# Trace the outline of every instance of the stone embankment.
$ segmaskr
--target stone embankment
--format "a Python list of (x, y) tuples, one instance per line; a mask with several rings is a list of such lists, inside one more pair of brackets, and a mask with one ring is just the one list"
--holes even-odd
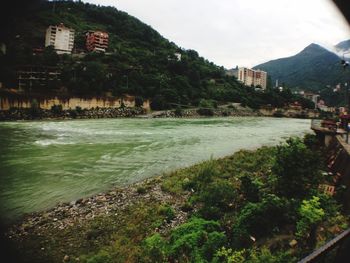
[(140, 107), (131, 108), (127, 107), (123, 108), (97, 108), (87, 109), (62, 110), (58, 109), (54, 110), (34, 109), (30, 109), (22, 108), (24, 109), (15, 108), (8, 110), (4, 111), (0, 111), (0, 121), (23, 120), (60, 119), (76, 119), (109, 118), (128, 117), (132, 117), (147, 113), (146, 110)]
[(259, 111), (255, 111), (248, 108), (241, 109), (223, 108), (202, 108), (198, 109), (185, 109), (178, 112), (175, 110), (157, 111), (149, 114), (148, 117), (157, 118), (166, 118), (177, 117), (188, 118), (211, 117), (215, 117), (238, 116), (264, 116)]
[(339, 183), (346, 186), (345, 195), (345, 201), (344, 206), (346, 211), (350, 212), (350, 144), (346, 143), (344, 139), (339, 135), (335, 135), (332, 139), (327, 149), (327, 161), (328, 167), (332, 172), (332, 173), (336, 175), (335, 180)]

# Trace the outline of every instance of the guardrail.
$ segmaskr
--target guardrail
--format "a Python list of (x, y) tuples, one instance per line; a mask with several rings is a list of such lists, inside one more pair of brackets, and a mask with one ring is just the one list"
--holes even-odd
[(349, 236), (350, 238), (350, 228), (340, 234), (312, 253), (298, 262), (298, 263), (321, 262), (322, 262), (329, 253), (334, 251), (336, 249), (334, 258), (332, 259), (327, 259), (327, 262), (341, 263), (342, 262), (350, 262), (349, 254), (350, 244), (350, 243), (346, 244), (343, 244), (350, 241)]

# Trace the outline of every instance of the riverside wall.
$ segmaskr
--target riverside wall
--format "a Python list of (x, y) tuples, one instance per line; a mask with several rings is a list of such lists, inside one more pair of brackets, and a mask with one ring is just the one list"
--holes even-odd
[(307, 109), (303, 110), (295, 108), (278, 108), (266, 107), (262, 107), (259, 111), (263, 116), (280, 117), (302, 118), (318, 118), (319, 116), (319, 112), (315, 110)]
[[(126, 96), (122, 98), (101, 98), (97, 97), (87, 98), (80, 98), (76, 97), (68, 98), (61, 98), (57, 97), (49, 98), (15, 98), (0, 96), (0, 110), (4, 111), (9, 110), (15, 108), (22, 109), (26, 109), (31, 108), (34, 99), (36, 101), (39, 107), (44, 110), (50, 110), (52, 106), (57, 105), (62, 105), (62, 109), (65, 110), (75, 109), (78, 107), (89, 110), (95, 108), (120, 108), (123, 103), (127, 107), (135, 107), (135, 96)], [(145, 100), (142, 107), (146, 110), (150, 110), (150, 104), (149, 100)]]
[(335, 176), (336, 184), (341, 184), (346, 186), (344, 194), (344, 198), (345, 202), (344, 204), (346, 211), (350, 212), (350, 144), (346, 143), (344, 138), (339, 135), (333, 137), (329, 144), (327, 148), (327, 163), (328, 167), (332, 172)]

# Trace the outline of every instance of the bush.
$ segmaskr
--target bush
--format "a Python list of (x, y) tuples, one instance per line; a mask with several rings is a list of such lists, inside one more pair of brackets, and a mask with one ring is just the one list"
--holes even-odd
[(143, 98), (139, 96), (136, 96), (135, 99), (135, 107), (142, 107), (143, 106), (143, 102), (144, 102)]
[(148, 190), (144, 187), (141, 186), (137, 188), (137, 193), (140, 194), (144, 194), (148, 191), (145, 190)]
[(80, 106), (76, 106), (75, 111), (79, 114), (81, 114), (83, 111), (81, 107)]
[(35, 99), (33, 99), (31, 103), (30, 111), (29, 109), (31, 115), (34, 117), (38, 117), (40, 114), (40, 107), (38, 101)]
[(168, 246), (169, 256), (172, 261), (177, 260), (181, 262), (201, 262), (210, 261), (213, 257), (216, 251), (225, 244), (226, 240), (225, 234), (221, 232), (219, 223), (198, 218), (192, 218), (191, 220), (175, 229), (171, 234)]
[(201, 190), (206, 188), (208, 184), (212, 183), (215, 177), (218, 177), (218, 169), (215, 162), (212, 160), (202, 163), (198, 172), (194, 177), (191, 183), (186, 184), (192, 186), (198, 191), (202, 191)]
[(284, 115), (282, 111), (280, 110), (278, 110), (272, 114), (274, 115), (272, 116), (277, 117), (284, 117)]
[(197, 110), (197, 113), (202, 116), (213, 116), (214, 114), (214, 113), (213, 109), (209, 108), (201, 108)]
[(259, 203), (249, 203), (242, 208), (236, 221), (233, 227), (233, 237), (234, 245), (238, 247), (245, 247), (251, 243), (250, 236), (257, 238), (265, 237), (271, 234), (274, 229), (278, 229), (286, 223), (288, 222), (289, 208), (288, 203), (284, 200), (274, 195), (268, 195)]
[(284, 196), (290, 198), (303, 198), (309, 194), (311, 189), (317, 189), (321, 179), (320, 166), (321, 161), (318, 152), (312, 151), (298, 138), (289, 138), (286, 145), (280, 145), (277, 147), (276, 160), (273, 169), (274, 172), (277, 176), (277, 190), (281, 196)]
[(159, 213), (164, 216), (165, 216), (165, 217), (167, 221), (168, 222), (169, 222), (173, 219), (175, 218), (175, 213), (172, 207), (168, 205), (164, 205), (159, 208)]
[(180, 117), (182, 116), (183, 112), (182, 113), (182, 108), (179, 106), (177, 106), (174, 112), (175, 116)]
[(297, 230), (296, 235), (301, 241), (305, 239), (312, 248), (316, 240), (316, 233), (317, 225), (321, 222), (325, 215), (325, 213), (321, 206), (319, 197), (314, 196), (309, 200), (303, 200), (301, 206), (299, 210), (300, 219), (297, 223)]
[(59, 115), (62, 114), (63, 111), (62, 106), (61, 104), (57, 105), (53, 105), (51, 108), (51, 112), (55, 115)]
[(102, 250), (98, 252), (99, 253), (87, 259), (86, 263), (112, 263), (112, 259), (111, 255), (106, 251)]
[(154, 234), (154, 235), (146, 239), (143, 243), (143, 260), (146, 262), (156, 262), (154, 263), (161, 262), (166, 262), (167, 251), (166, 244), (166, 243), (159, 234)]
[(203, 191), (199, 193), (198, 199), (203, 203), (203, 207), (201, 208), (199, 212), (204, 218), (209, 219), (218, 219), (226, 212), (233, 209), (238, 195), (235, 188), (227, 181), (219, 181), (212, 183), (206, 187)]

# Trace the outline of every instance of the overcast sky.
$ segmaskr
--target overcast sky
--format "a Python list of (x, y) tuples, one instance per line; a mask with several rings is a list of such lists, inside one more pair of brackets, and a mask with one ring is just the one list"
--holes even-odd
[(237, 65), (250, 67), (274, 59), (294, 55), (313, 42), (328, 47), (332, 46), (343, 40), (350, 39), (350, 30), (348, 24), (331, 1), (325, 0), (196, 0), (85, 0), (88, 2), (103, 5), (114, 6), (118, 9), (126, 12), (151, 26), (166, 38), (183, 48), (197, 50), (200, 55), (221, 66), (231, 68)]

